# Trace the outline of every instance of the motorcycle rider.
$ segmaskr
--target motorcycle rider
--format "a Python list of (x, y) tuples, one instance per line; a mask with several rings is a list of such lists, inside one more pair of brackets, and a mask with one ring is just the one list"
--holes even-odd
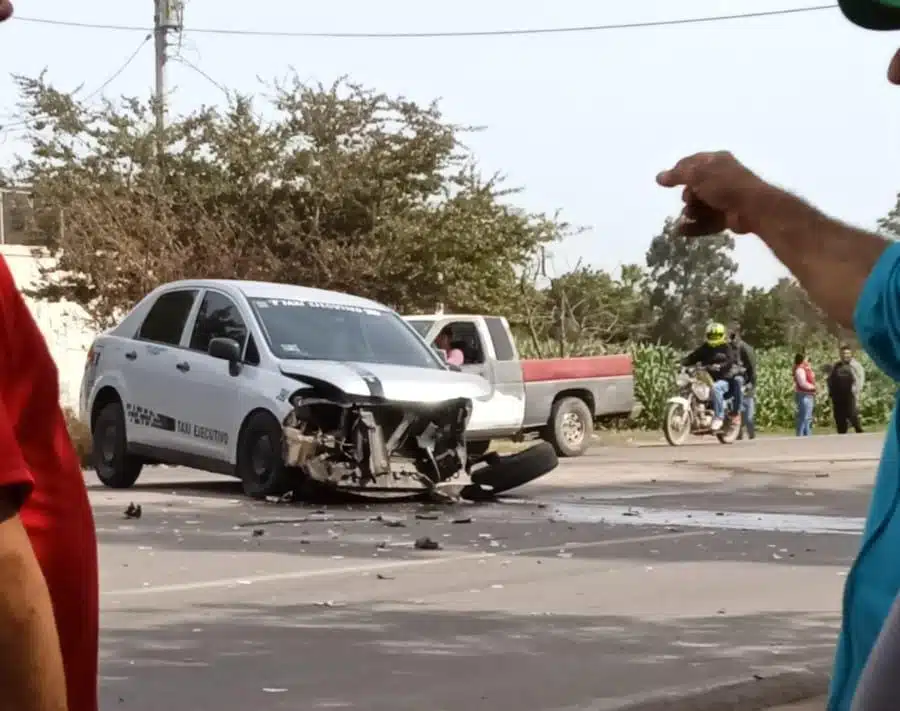
[(739, 419), (742, 406), (742, 396), (743, 380), (739, 373), (740, 369), (740, 359), (733, 345), (728, 340), (725, 326), (721, 323), (712, 322), (707, 325), (705, 333), (706, 341), (680, 361), (682, 366), (701, 365), (710, 375), (714, 381), (711, 395), (714, 418), (710, 428), (716, 432), (723, 426), (725, 415), (725, 397), (727, 392), (731, 400), (732, 411), (731, 416), (732, 420)]

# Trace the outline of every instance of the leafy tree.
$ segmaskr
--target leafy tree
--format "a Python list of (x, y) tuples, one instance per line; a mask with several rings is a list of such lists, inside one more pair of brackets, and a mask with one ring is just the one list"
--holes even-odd
[(707, 322), (713, 319), (727, 324), (741, 314), (742, 287), (733, 280), (738, 267), (732, 257), (734, 239), (728, 233), (701, 239), (687, 239), (674, 235), (674, 221), (667, 220), (661, 233), (653, 238), (646, 255), (650, 304), (653, 310), (654, 324), (650, 332), (651, 339), (680, 348), (687, 348), (695, 342)]
[(303, 85), (298, 79), (273, 87), (271, 120), (261, 119), (252, 100), (236, 95), (225, 109), (206, 108), (172, 121), (161, 136), (155, 131), (152, 103), (133, 97), (91, 109), (40, 78), (17, 77), (24, 115), (31, 120), (30, 154), (17, 165), (16, 179), (33, 186), (36, 207), (32, 230), (57, 258), (57, 268), (46, 271), (34, 297), (78, 301), (100, 324), (107, 324), (157, 284), (189, 276), (261, 279), (353, 292), (409, 311), (430, 310), (439, 302), (454, 310), (504, 312), (518, 297), (518, 274), (540, 245), (560, 238), (568, 228), (554, 217), (528, 214), (505, 203), (511, 193), (496, 176), (484, 179), (458, 138), (465, 129), (445, 122), (437, 104), (422, 106), (401, 97), (390, 97), (343, 80), (327, 87)]
[(788, 330), (788, 313), (773, 291), (757, 287), (753, 287), (746, 292), (743, 305), (743, 311), (739, 321), (742, 337), (756, 348), (769, 348), (785, 345), (785, 337)]

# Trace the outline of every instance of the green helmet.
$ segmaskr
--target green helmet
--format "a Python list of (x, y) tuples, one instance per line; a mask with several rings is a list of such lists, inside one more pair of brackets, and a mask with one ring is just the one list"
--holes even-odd
[(725, 344), (727, 339), (727, 334), (725, 326), (721, 323), (715, 322), (711, 322), (707, 325), (705, 334), (707, 343), (713, 347)]
[(861, 28), (876, 30), (900, 30), (900, 0), (839, 0), (840, 7), (844, 15), (852, 22)]

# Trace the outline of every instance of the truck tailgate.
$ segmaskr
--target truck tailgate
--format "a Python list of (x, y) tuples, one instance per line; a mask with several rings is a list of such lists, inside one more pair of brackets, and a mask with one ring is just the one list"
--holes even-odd
[(591, 357), (525, 360), (521, 362), (524, 383), (544, 381), (565, 380), (576, 380), (633, 376), (633, 364), (631, 356), (626, 354), (618, 354)]

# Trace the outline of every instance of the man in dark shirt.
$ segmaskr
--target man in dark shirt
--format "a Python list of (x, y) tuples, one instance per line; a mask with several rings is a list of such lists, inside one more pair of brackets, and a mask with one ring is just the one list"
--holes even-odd
[(743, 439), (745, 427), (748, 439), (755, 439), (755, 408), (756, 366), (754, 350), (741, 338), (739, 331), (736, 327), (730, 335), (730, 341), (737, 355), (739, 364), (742, 369), (744, 382), (746, 388), (743, 394), (743, 427), (737, 439)]
[(856, 433), (863, 433), (858, 413), (857, 394), (858, 390), (857, 373), (854, 365), (852, 352), (849, 346), (843, 345), (840, 351), (840, 358), (832, 367), (827, 380), (829, 396), (832, 402), (833, 412), (838, 434), (844, 434), (848, 432), (848, 425), (852, 425)]
[(705, 342), (681, 360), (681, 365), (686, 366), (699, 364), (706, 369), (714, 380), (712, 391), (712, 402), (714, 417), (711, 427), (712, 431), (718, 431), (723, 425), (725, 414), (725, 396), (727, 392), (732, 400), (732, 418), (739, 418), (742, 406), (742, 392), (743, 380), (738, 373), (739, 367), (737, 354), (726, 336), (724, 324), (713, 322), (707, 326)]

